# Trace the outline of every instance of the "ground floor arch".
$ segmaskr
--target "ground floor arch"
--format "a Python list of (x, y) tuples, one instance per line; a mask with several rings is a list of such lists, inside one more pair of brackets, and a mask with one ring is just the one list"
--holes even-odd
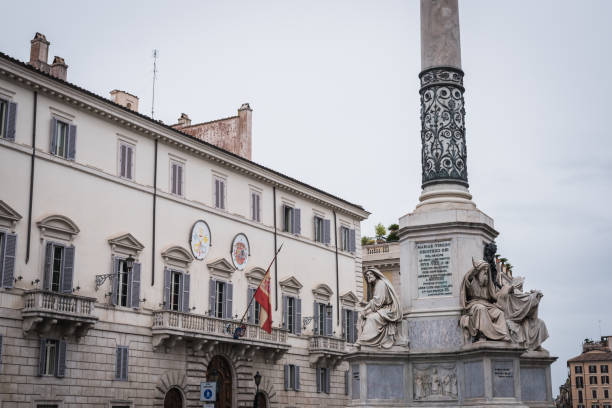
[(184, 408), (184, 400), (182, 392), (176, 387), (171, 387), (166, 393), (164, 399), (164, 408)]
[(233, 386), (232, 369), (228, 360), (224, 357), (220, 355), (215, 355), (207, 365), (206, 380), (210, 382), (216, 382), (217, 386), (217, 391), (215, 408), (231, 408), (233, 400)]

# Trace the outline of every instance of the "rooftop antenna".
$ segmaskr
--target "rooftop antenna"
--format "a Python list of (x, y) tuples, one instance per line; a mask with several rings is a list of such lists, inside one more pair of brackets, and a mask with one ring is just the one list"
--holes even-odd
[(158, 50), (154, 48), (153, 53), (153, 57), (154, 61), (153, 68), (153, 86), (152, 99), (151, 118), (154, 118), (154, 113), (155, 93), (155, 86), (157, 70), (156, 65), (157, 60), (158, 56)]
[(600, 339), (602, 337), (602, 333), (601, 326), (602, 320), (598, 320), (599, 330), (599, 335)]

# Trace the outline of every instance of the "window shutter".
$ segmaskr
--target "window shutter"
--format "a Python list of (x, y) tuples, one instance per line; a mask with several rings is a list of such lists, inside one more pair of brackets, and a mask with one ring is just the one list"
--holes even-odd
[(14, 274), (16, 255), (16, 247), (17, 235), (15, 234), (7, 233), (5, 236), (4, 250), (3, 263), (1, 271), (3, 277), (2, 286), (6, 288), (12, 288), (14, 283)]
[(215, 179), (215, 207), (218, 208), (219, 208), (220, 204), (220, 189), (219, 180), (217, 179)]
[(231, 283), (227, 283), (226, 286), (225, 307), (226, 311), (225, 309), (224, 317), (228, 319), (232, 319), (233, 293), (233, 284)]
[(326, 312), (325, 321), (325, 335), (328, 336), (332, 336), (333, 332), (333, 306), (326, 306), (325, 308)]
[(122, 372), (122, 366), (121, 368), (122, 362), (122, 348), (118, 346), (116, 349), (116, 364), (115, 379), (119, 380), (123, 378), (121, 378)]
[(327, 219), (323, 221), (324, 231), (324, 243), (328, 245), (329, 245), (331, 241), (330, 232), (330, 220), (327, 220)]
[(133, 266), (132, 274), (131, 285), (129, 289), (131, 298), (130, 306), (137, 309), (140, 305), (140, 297), (141, 275), (141, 264), (136, 262), (135, 262)]
[(313, 302), (314, 310), (313, 317), (314, 315), (313, 322), (313, 331), (315, 335), (319, 335), (319, 305), (317, 301)]
[(316, 370), (316, 392), (318, 393), (322, 392), (321, 381), (321, 368), (317, 367)]
[(177, 192), (177, 181), (176, 176), (177, 178), (177, 173), (176, 164), (172, 163), (171, 162), (170, 189), (172, 194), (176, 194)]
[(183, 301), (184, 279), (184, 274), (180, 272), (179, 276), (179, 280), (178, 301), (178, 310), (179, 312), (183, 312)]
[(328, 368), (324, 368), (325, 372), (325, 381), (326, 379), (325, 391), (328, 395), (330, 392), (331, 387), (330, 386), (331, 374), (331, 370)]
[(47, 242), (46, 244), (45, 263), (44, 267), (43, 284), (43, 290), (51, 290), (51, 272), (53, 252), (53, 245), (51, 242)]
[(121, 177), (126, 177), (126, 168), (125, 168), (127, 160), (126, 159), (126, 149), (127, 149), (126, 145), (122, 144), (120, 144), (119, 158), (120, 174)]
[(260, 195), (258, 194), (256, 194), (256, 221), (260, 222), (261, 221), (260, 210)]
[(183, 196), (183, 169), (182, 165), (177, 165), (177, 193), (179, 196)]
[(67, 159), (72, 160), (76, 159), (75, 158), (76, 148), (76, 140), (77, 134), (75, 125), (69, 125), (68, 146), (68, 154)]
[(282, 297), (283, 305), (283, 328), (286, 329), (288, 328), (288, 301), (287, 296), (283, 295)]
[(0, 335), (0, 365), (2, 362), (2, 347), (3, 337), (4, 336)]
[(223, 181), (219, 181), (219, 185), (220, 201), (220, 207), (221, 209), (225, 209), (225, 182)]
[(297, 235), (301, 235), (301, 209), (297, 208), (294, 208), (293, 212), (294, 218), (294, 229), (293, 233)]
[(295, 371), (294, 369), (295, 375), (294, 379), (295, 389), (297, 391), (299, 391), (300, 387), (300, 367), (297, 365), (295, 365)]
[(126, 345), (125, 347), (121, 347), (122, 354), (121, 369), (121, 379), (126, 380), (128, 379), (128, 348)]
[(294, 322), (295, 320), (295, 334), (297, 335), (301, 335), (302, 325), (302, 320), (301, 315), (302, 317), (301, 308), (301, 299), (297, 298), (295, 300), (296, 307), (295, 308), (295, 317)]
[(50, 153), (54, 155), (56, 154), (57, 136), (57, 125), (58, 121), (56, 118), (52, 118), (51, 123), (51, 127), (50, 148)]
[(120, 263), (119, 262), (119, 258), (112, 256), (111, 267), (111, 271), (113, 274), (113, 278), (111, 282), (112, 286), (111, 305), (117, 305), (117, 299), (119, 283), (120, 274), (119, 267)]
[(256, 289), (252, 288), (248, 288), (247, 291), (247, 302), (249, 302), (247, 320), (250, 324), (255, 322), (255, 300), (253, 300), (254, 292), (255, 294)]
[(132, 179), (132, 175), (133, 171), (132, 172), (133, 166), (133, 148), (130, 146), (126, 146), (126, 177), (130, 179)]
[(347, 369), (344, 373), (344, 381), (345, 395), (349, 396), (349, 372)]
[(216, 316), (216, 282), (214, 279), (210, 279), (209, 282), (209, 315), (212, 316)]
[(62, 378), (65, 376), (66, 366), (66, 354), (67, 344), (65, 340), (60, 339), (58, 342), (57, 363), (56, 366), (56, 376)]
[(75, 246), (69, 246), (65, 247), (64, 254), (64, 262), (62, 274), (62, 280), (61, 291), (64, 293), (72, 293), (73, 283), (74, 268), (75, 252)]
[(355, 239), (356, 241), (355, 230), (356, 229), (350, 229), (349, 232), (349, 251), (351, 252), (355, 252), (356, 248)]
[(349, 311), (348, 310), (343, 308), (342, 311), (341, 316), (342, 314), (341, 321), (341, 333), (342, 339), (346, 340), (344, 341), (349, 341), (349, 339), (350, 333), (347, 333), (346, 328), (347, 317), (350, 319), (350, 316), (346, 316), (348, 315)]
[(190, 275), (188, 274), (184, 274), (182, 275), (183, 281), (182, 304), (182, 311), (186, 313), (190, 312)]
[(170, 304), (170, 300), (171, 296), (170, 297), (171, 289), (171, 270), (165, 267), (164, 272), (164, 308), (165, 310), (169, 310), (171, 306)]
[(283, 231), (291, 232), (289, 230), (288, 220), (286, 216), (286, 210), (287, 206), (286, 205), (282, 205), (281, 208), (281, 212), (282, 212), (281, 216), (283, 221)]
[(355, 343), (357, 341), (358, 335), (358, 312), (356, 311), (352, 311), (352, 324), (350, 328), (351, 328), (352, 336), (351, 342)]
[(39, 359), (38, 376), (43, 376), (45, 372), (45, 366), (46, 360), (45, 362), (46, 354), (46, 339), (42, 338), (40, 340)]
[(13, 141), (15, 140), (16, 126), (16, 122), (17, 104), (12, 102), (8, 102), (8, 115), (7, 120), (8, 120), (7, 124), (6, 139)]
[(284, 385), (285, 391), (289, 390), (289, 386), (290, 384), (289, 380), (290, 374), (290, 366), (287, 364), (285, 364), (284, 367)]

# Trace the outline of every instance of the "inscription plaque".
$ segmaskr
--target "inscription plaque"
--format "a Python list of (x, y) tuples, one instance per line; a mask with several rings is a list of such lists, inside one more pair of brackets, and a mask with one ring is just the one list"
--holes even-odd
[(515, 392), (514, 388), (513, 361), (494, 361), (492, 362), (493, 376), (493, 397), (514, 397)]
[(452, 295), (452, 275), (450, 267), (451, 255), (451, 240), (446, 241), (417, 243), (416, 246), (418, 257), (418, 273), (417, 277), (418, 291), (418, 297), (426, 297)]

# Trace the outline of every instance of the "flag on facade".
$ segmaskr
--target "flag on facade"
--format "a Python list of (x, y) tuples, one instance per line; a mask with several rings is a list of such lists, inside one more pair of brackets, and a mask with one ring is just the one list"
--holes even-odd
[(261, 282), (254, 295), (254, 299), (260, 306), (260, 310), (259, 317), (260, 327), (267, 332), (270, 333), (272, 332), (272, 313), (270, 299), (270, 270), (271, 264), (264, 276)]

